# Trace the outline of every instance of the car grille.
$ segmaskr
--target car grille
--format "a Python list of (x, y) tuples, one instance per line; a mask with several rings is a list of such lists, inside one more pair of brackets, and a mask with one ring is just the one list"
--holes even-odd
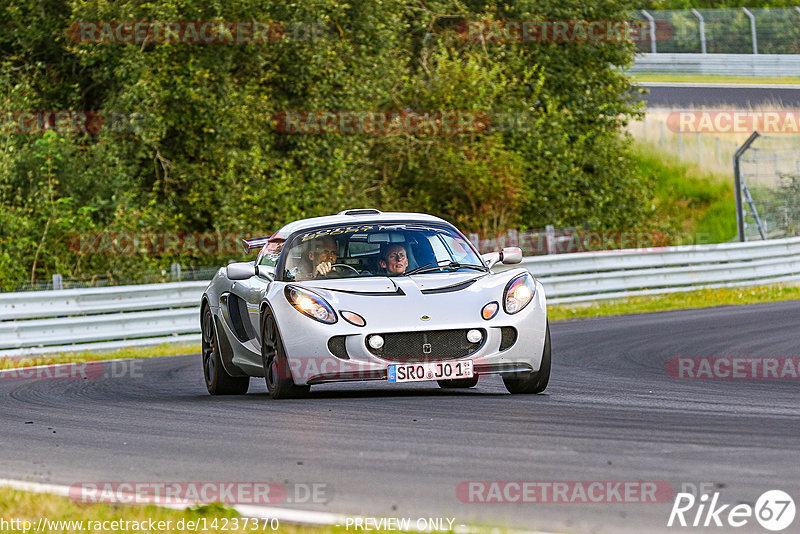
[(401, 362), (419, 362), (455, 359), (469, 356), (481, 348), (486, 338), (486, 330), (480, 329), (482, 337), (477, 343), (472, 343), (467, 340), (468, 329), (459, 329), (455, 330), (421, 331), (380, 334), (384, 339), (384, 346), (380, 349), (374, 349), (367, 344), (367, 348), (373, 355), (387, 360)]

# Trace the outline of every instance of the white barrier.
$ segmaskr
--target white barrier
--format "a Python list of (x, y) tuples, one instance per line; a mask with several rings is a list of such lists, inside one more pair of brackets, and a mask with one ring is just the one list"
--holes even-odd
[(633, 66), (629, 68), (628, 72), (646, 74), (689, 74), (712, 75), (749, 76), (755, 77), (794, 76), (800, 76), (800, 54), (726, 54), (678, 53), (644, 53), (636, 55)]

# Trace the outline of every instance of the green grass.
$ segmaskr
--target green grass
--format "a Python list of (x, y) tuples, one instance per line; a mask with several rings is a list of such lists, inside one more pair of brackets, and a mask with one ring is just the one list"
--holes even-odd
[(122, 359), (155, 357), (184, 354), (200, 353), (200, 345), (175, 343), (176, 344), (165, 344), (149, 347), (133, 347), (110, 351), (94, 351), (90, 350), (77, 352), (45, 354), (19, 358), (10, 358), (0, 357), (0, 370), (4, 369), (62, 363), (73, 363)]
[(548, 316), (551, 321), (579, 318), (583, 318), (674, 310), (783, 301), (800, 300), (800, 286), (783, 284), (734, 288), (707, 289), (659, 295), (644, 296), (585, 303), (554, 305), (548, 307)]
[[(192, 528), (178, 529), (179, 522), (183, 520), (183, 527), (189, 521), (204, 521), (207, 526), (217, 520), (218, 529), (210, 529), (205, 532), (223, 532), (221, 525), (232, 527), (239, 514), (233, 509), (217, 504), (180, 511), (149, 505), (134, 506), (130, 505), (92, 504), (76, 503), (65, 497), (19, 491), (8, 488), (0, 488), (0, 517), (6, 520), (17, 519), (31, 521), (34, 529), (40, 518), (65, 521), (84, 521), (83, 527), (89, 526), (89, 521), (113, 521), (118, 520), (131, 522), (152, 521), (171, 521), (170, 527), (157, 532), (172, 533), (195, 532)], [(105, 529), (87, 528), (81, 530), (63, 527), (56, 529), (43, 529), (38, 533), (90, 533), (105, 534), (112, 532), (138, 534), (149, 531), (132, 528)], [(280, 523), (278, 533), (317, 533), (334, 532), (332, 527), (307, 527)], [(262, 529), (263, 524), (259, 523), (258, 530), (252, 530), (253, 523), (249, 522), (248, 528), (230, 528), (223, 531), (230, 533), (263, 532), (275, 532), (269, 527)], [(3, 529), (3, 532), (23, 532), (22, 529)]]
[(661, 74), (637, 74), (629, 73), (631, 79), (636, 82), (648, 82), (652, 83), (661, 82), (698, 83), (751, 84), (800, 84), (800, 77), (757, 77), (735, 76), (713, 75), (683, 75)]
[(643, 175), (653, 178), (655, 186), (649, 221), (654, 230), (660, 230), (670, 235), (672, 245), (715, 243), (727, 242), (736, 237), (735, 198), (732, 177), (701, 170), (697, 165), (680, 161), (677, 157), (659, 150), (652, 144), (645, 142), (636, 142), (634, 152), (638, 167)]

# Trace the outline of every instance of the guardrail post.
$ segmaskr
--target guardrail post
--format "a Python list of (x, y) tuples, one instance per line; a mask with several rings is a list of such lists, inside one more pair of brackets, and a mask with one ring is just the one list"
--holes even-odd
[(651, 53), (655, 54), (657, 53), (656, 36), (656, 26), (654, 18), (645, 10), (641, 10), (641, 12), (648, 20), (650, 24), (650, 33)]
[(63, 280), (62, 275), (58, 274), (53, 274), (52, 277), (53, 286), (53, 290), (59, 290), (63, 289)]
[(753, 54), (758, 54), (757, 37), (755, 19), (754, 15), (745, 7), (742, 8), (745, 13), (750, 19), (751, 30), (751, 34), (753, 49)]
[(181, 265), (178, 263), (174, 263), (172, 264), (171, 265), (171, 276), (172, 278), (178, 280), (176, 281), (181, 281)]
[(546, 225), (546, 247), (548, 255), (556, 254), (555, 239), (555, 233), (553, 225)]
[(692, 7), (691, 11), (699, 20), (700, 35), (701, 43), (701, 53), (706, 55), (707, 51), (705, 30), (705, 24), (704, 19), (700, 12), (696, 9)]

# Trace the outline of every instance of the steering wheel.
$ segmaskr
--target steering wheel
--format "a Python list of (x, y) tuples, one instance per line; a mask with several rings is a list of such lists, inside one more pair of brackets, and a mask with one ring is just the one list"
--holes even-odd
[(346, 264), (336, 263), (338, 264), (332, 264), (330, 269), (334, 269), (338, 267), (344, 267), (350, 269), (358, 275), (360, 275), (360, 273), (358, 270), (351, 266)]

